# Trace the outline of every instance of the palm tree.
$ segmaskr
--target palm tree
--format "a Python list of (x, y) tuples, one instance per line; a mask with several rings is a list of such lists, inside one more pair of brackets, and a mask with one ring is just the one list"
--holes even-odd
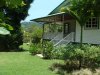
[(77, 21), (80, 25), (81, 27), (80, 40), (80, 48), (82, 48), (83, 38), (83, 28), (86, 23), (90, 17), (91, 18), (94, 14), (93, 13), (94, 2), (95, 0), (94, 1), (88, 0), (71, 0), (70, 2), (70, 6), (65, 7), (64, 6), (61, 10), (70, 14), (73, 18), (77, 20)]
[[(86, 23), (88, 20), (89, 19), (93, 16), (98, 16), (100, 12), (99, 7), (100, 9), (100, 5), (98, 4), (100, 4), (100, 0), (70, 0), (70, 6), (69, 6), (62, 8), (62, 11), (66, 12), (73, 16), (73, 18), (77, 20), (77, 21), (80, 25), (81, 29), (80, 38), (80, 48), (82, 48), (83, 38), (83, 28)], [(79, 63), (80, 63), (79, 68), (81, 68), (82, 58), (78, 59), (80, 60)]]

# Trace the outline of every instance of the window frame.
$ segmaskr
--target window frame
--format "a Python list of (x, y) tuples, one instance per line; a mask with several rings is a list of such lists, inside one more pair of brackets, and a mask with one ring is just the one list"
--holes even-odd
[[(87, 22), (84, 27), (85, 30), (99, 29), (99, 17), (91, 17)], [(93, 24), (93, 18), (95, 18), (96, 21), (95, 21), (95, 24)], [(89, 23), (88, 26), (86, 26), (88, 22)], [(93, 27), (93, 25), (96, 25), (96, 27)], [(90, 28), (89, 25), (90, 25)], [(89, 20), (91, 20), (89, 21)], [(90, 23), (89, 23), (90, 22)]]

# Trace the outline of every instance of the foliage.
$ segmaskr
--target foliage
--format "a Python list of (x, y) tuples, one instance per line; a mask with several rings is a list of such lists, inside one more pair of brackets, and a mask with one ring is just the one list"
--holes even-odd
[(42, 53), (42, 48), (41, 43), (37, 44), (31, 44), (29, 50), (29, 52), (33, 55)]
[(32, 41), (33, 43), (37, 43), (41, 42), (42, 34), (42, 29), (39, 27), (35, 27), (35, 30), (32, 34)]
[(19, 6), (24, 5), (23, 1), (21, 0), (17, 0), (17, 2), (14, 0), (1, 0), (0, 3), (1, 3), (0, 7), (7, 6), (5, 7), (13, 8), (17, 8)]
[(24, 31), (23, 32), (23, 42), (26, 43), (30, 42), (31, 38), (31, 33)]
[[(6, 28), (8, 28), (8, 26), (9, 24), (7, 24), (5, 22), (7, 19), (10, 19), (7, 17), (5, 16), (7, 14), (6, 12), (8, 11), (6, 11), (6, 8), (9, 8), (9, 9), (17, 9), (19, 6), (24, 6), (25, 4), (23, 0), (19, 0), (17, 2), (15, 0), (10, 0), (10, 1), (9, 0), (2, 0), (0, 1), (0, 26), (2, 26)], [(11, 26), (9, 26), (11, 28)], [(5, 10), (5, 11), (4, 10)], [(6, 14), (5, 13), (6, 13)], [(7, 26), (7, 27), (6, 27)]]
[(52, 53), (51, 52), (53, 49), (53, 44), (50, 42), (44, 42), (43, 49), (43, 55), (44, 59), (51, 59), (52, 57)]
[(63, 53), (64, 53), (66, 49), (65, 50), (65, 45), (60, 46), (54, 47), (55, 48), (51, 51), (52, 57), (52, 59), (62, 59), (63, 57)]
[(83, 45), (83, 46), (80, 50), (80, 46), (75, 44), (76, 45), (63, 45), (56, 48), (55, 47), (53, 51), (52, 49), (52, 56), (53, 58), (64, 59), (66, 64), (68, 64), (68, 62), (69, 60), (70, 62), (69, 63), (76, 62), (77, 62), (76, 65), (76, 66), (81, 67), (93, 67), (91, 68), (96, 67), (100, 65), (100, 47), (98, 46), (87, 45)]
[[(75, 46), (68, 44), (70, 45), (62, 45), (55, 47), (54, 48), (51, 52), (52, 52), (52, 58), (55, 59), (66, 59), (73, 55), (73, 51), (76, 47), (77, 49), (77, 45)], [(67, 57), (65, 53), (65, 52), (68, 53), (70, 54), (67, 54)], [(71, 53), (69, 53), (69, 52), (70, 52)]]
[(30, 46), (29, 52), (34, 55), (37, 53), (37, 46), (33, 44)]
[(76, 62), (69, 62), (69, 60), (67, 65), (66, 65), (62, 63), (53, 63), (51, 67), (50, 68), (52, 71), (58, 74), (63, 75), (99, 75), (100, 73), (100, 69), (98, 68), (94, 69), (96, 70), (92, 70), (89, 68), (83, 68), (79, 70), (79, 68), (78, 70), (76, 64), (75, 66)]
[[(83, 27), (90, 17), (94, 16), (98, 16), (96, 15), (100, 13), (98, 6), (99, 7), (100, 7), (98, 3), (96, 2), (99, 2), (100, 4), (100, 1), (96, 0), (91, 0), (93, 1), (89, 0), (70, 0), (70, 5), (66, 7), (62, 8), (62, 11), (69, 13), (73, 18), (77, 20), (81, 27), (81, 31), (80, 35), (81, 33), (80, 38), (80, 47), (82, 47), (83, 39)], [(96, 12), (97, 10), (98, 12)]]
[(30, 2), (31, 4), (33, 0), (17, 0), (17, 3), (16, 0), (0, 0), (0, 28), (2, 26), (6, 28), (7, 30), (11, 30), (10, 33), (12, 34), (7, 36), (9, 37), (4, 36), (5, 39), (1, 38), (0, 39), (4, 41), (6, 42), (4, 42), (0, 41), (0, 45), (5, 45), (3, 46), (5, 50), (6, 47), (6, 51), (8, 48), (8, 50), (13, 49), (18, 49), (19, 48), (19, 44), (20, 45), (23, 43), (22, 38), (23, 40), (21, 29), (20, 30), (21, 24), (20, 25), (21, 20), (24, 20), (28, 14), (28, 10), (30, 6)]
[(42, 28), (41, 27), (34, 24), (32, 25), (31, 25), (28, 27), (27, 28), (23, 28), (23, 30), (24, 36), (23, 34), (24, 38), (24, 43), (30, 43), (31, 44), (29, 50), (30, 53), (34, 55), (38, 53), (42, 53), (42, 45), (41, 41), (42, 35)]
[[(100, 65), (100, 47), (95, 46), (91, 46), (89, 47), (85, 50), (83, 51), (85, 52), (84, 55), (85, 53), (84, 58), (84, 62), (86, 65), (91, 67), (92, 64), (93, 68), (95, 66), (99, 67), (97, 66)], [(87, 49), (88, 49), (88, 50), (87, 51)]]
[(26, 28), (23, 27), (23, 42), (26, 43), (31, 41), (31, 42), (35, 43), (39, 43), (41, 41), (42, 35), (42, 28), (39, 26), (34, 24), (32, 25), (31, 25)]
[(4, 27), (0, 27), (0, 34), (3, 35), (9, 35), (10, 33), (10, 31), (9, 31), (5, 28)]

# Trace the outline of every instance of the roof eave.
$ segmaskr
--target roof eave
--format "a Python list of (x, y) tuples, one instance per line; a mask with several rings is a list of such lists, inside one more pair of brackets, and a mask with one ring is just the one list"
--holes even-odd
[[(52, 17), (64, 14), (67, 14), (64, 12), (60, 12), (62, 13), (58, 13), (50, 15), (47, 16), (34, 19), (30, 20), (33, 21), (39, 22), (38, 21), (38, 20), (51, 18)], [(43, 22), (44, 22), (44, 21), (43, 20)]]

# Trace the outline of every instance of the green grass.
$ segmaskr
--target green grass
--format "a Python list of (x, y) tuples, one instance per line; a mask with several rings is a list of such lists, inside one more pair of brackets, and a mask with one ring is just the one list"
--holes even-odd
[(30, 55), (28, 52), (0, 52), (0, 75), (58, 75), (49, 70), (49, 67), (55, 62), (59, 62), (59, 60), (44, 60), (39, 57)]

